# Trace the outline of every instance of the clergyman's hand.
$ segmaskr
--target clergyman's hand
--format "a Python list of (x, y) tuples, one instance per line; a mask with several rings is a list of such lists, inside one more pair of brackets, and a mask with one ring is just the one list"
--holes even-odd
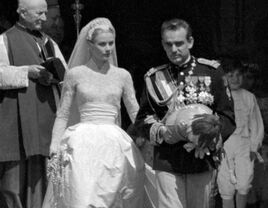
[(54, 79), (53, 78), (53, 74), (48, 71), (45, 69), (43, 70), (41, 70), (40, 73), (39, 82), (44, 85), (47, 86), (51, 85)]
[(32, 79), (36, 79), (40, 77), (40, 73), (42, 70), (46, 70), (45, 69), (43, 66), (39, 65), (29, 65), (28, 68), (28, 77)]

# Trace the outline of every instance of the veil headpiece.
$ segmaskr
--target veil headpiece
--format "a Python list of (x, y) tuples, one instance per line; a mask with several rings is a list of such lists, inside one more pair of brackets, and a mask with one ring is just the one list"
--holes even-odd
[[(68, 63), (68, 67), (69, 69), (74, 67), (77, 66), (86, 64), (91, 58), (92, 56), (92, 49), (87, 42), (92, 40), (92, 36), (95, 30), (98, 29), (108, 30), (111, 29), (114, 33), (115, 34), (115, 30), (112, 24), (109, 19), (103, 17), (99, 17), (94, 19), (87, 24), (87, 25), (83, 27), (80, 33)], [(114, 65), (117, 66), (117, 60), (116, 49), (115, 46), (111, 55), (110, 60), (109, 62)]]

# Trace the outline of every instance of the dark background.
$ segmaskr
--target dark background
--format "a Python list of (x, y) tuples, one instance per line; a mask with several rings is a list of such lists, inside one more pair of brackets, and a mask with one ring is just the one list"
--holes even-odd
[[(165, 20), (176, 17), (184, 19), (190, 23), (193, 29), (193, 34), (195, 42), (191, 53), (197, 57), (203, 57), (211, 59), (216, 59), (227, 54), (244, 58), (259, 64), (261, 69), (262, 77), (266, 79), (268, 66), (268, 0), (79, 0), (84, 7), (81, 11), (82, 18), (80, 28), (96, 17), (106, 17), (110, 19), (115, 27), (117, 35), (116, 40), (119, 66), (125, 68), (130, 71), (133, 77), (138, 99), (139, 99), (143, 83), (143, 75), (151, 67), (163, 64), (167, 61), (164, 53), (161, 47), (160, 30), (161, 23)], [(62, 15), (65, 25), (64, 29), (65, 33), (64, 39), (60, 46), (67, 60), (74, 45), (76, 38), (76, 29), (73, 16), (74, 12), (72, 5), (76, 0), (59, 0)], [(17, 19), (16, 11), (17, 5), (17, 0), (0, 0), (0, 24), (6, 18), (12, 25)]]

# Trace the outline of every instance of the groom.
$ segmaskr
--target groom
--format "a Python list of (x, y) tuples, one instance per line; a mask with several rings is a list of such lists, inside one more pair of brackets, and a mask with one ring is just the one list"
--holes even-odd
[[(205, 89), (206, 93), (212, 97), (212, 103), (207, 104), (212, 110), (218, 114), (221, 127), (221, 135), (224, 142), (235, 129), (233, 103), (228, 90), (222, 78), (223, 73), (221, 69), (213, 67), (213, 62), (197, 59), (190, 54), (190, 50), (194, 44), (191, 27), (186, 21), (179, 19), (173, 19), (164, 22), (161, 29), (162, 45), (169, 60), (167, 64), (150, 69), (145, 76), (146, 84), (146, 88), (141, 99), (140, 109), (136, 119), (135, 125), (140, 131), (144, 137), (149, 139), (154, 146), (154, 157), (153, 168), (156, 172), (156, 180), (158, 199), (158, 208), (208, 208), (213, 185), (215, 181), (215, 164), (211, 154), (203, 155), (199, 154), (194, 150), (188, 152), (185, 148), (186, 141), (178, 141), (178, 138), (172, 136), (172, 129), (164, 125), (161, 121), (166, 114), (168, 109), (168, 99), (174, 90), (180, 86), (185, 86), (180, 90), (184, 94), (187, 104), (192, 102), (188, 96), (190, 88), (185, 88), (187, 86), (200, 92), (201, 85)], [(214, 115), (209, 115), (214, 119), (217, 119)]]

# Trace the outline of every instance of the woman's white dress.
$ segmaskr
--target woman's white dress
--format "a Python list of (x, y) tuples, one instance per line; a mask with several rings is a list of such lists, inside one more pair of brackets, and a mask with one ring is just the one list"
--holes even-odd
[[(130, 137), (117, 125), (120, 109), (120, 102), (122, 97), (132, 121), (134, 119), (138, 110), (138, 106), (135, 96), (132, 80), (130, 74), (126, 70), (113, 66), (106, 72), (102, 73), (91, 69), (83, 65), (72, 69), (66, 74), (62, 96), (62, 101), (59, 108), (53, 131), (53, 141), (61, 141), (59, 154), (50, 162), (49, 169), (50, 178), (48, 187), (43, 206), (44, 208), (140, 208), (143, 206), (144, 188), (144, 162), (142, 156)], [(80, 122), (67, 128), (71, 109), (74, 102), (77, 107), (80, 114)]]

